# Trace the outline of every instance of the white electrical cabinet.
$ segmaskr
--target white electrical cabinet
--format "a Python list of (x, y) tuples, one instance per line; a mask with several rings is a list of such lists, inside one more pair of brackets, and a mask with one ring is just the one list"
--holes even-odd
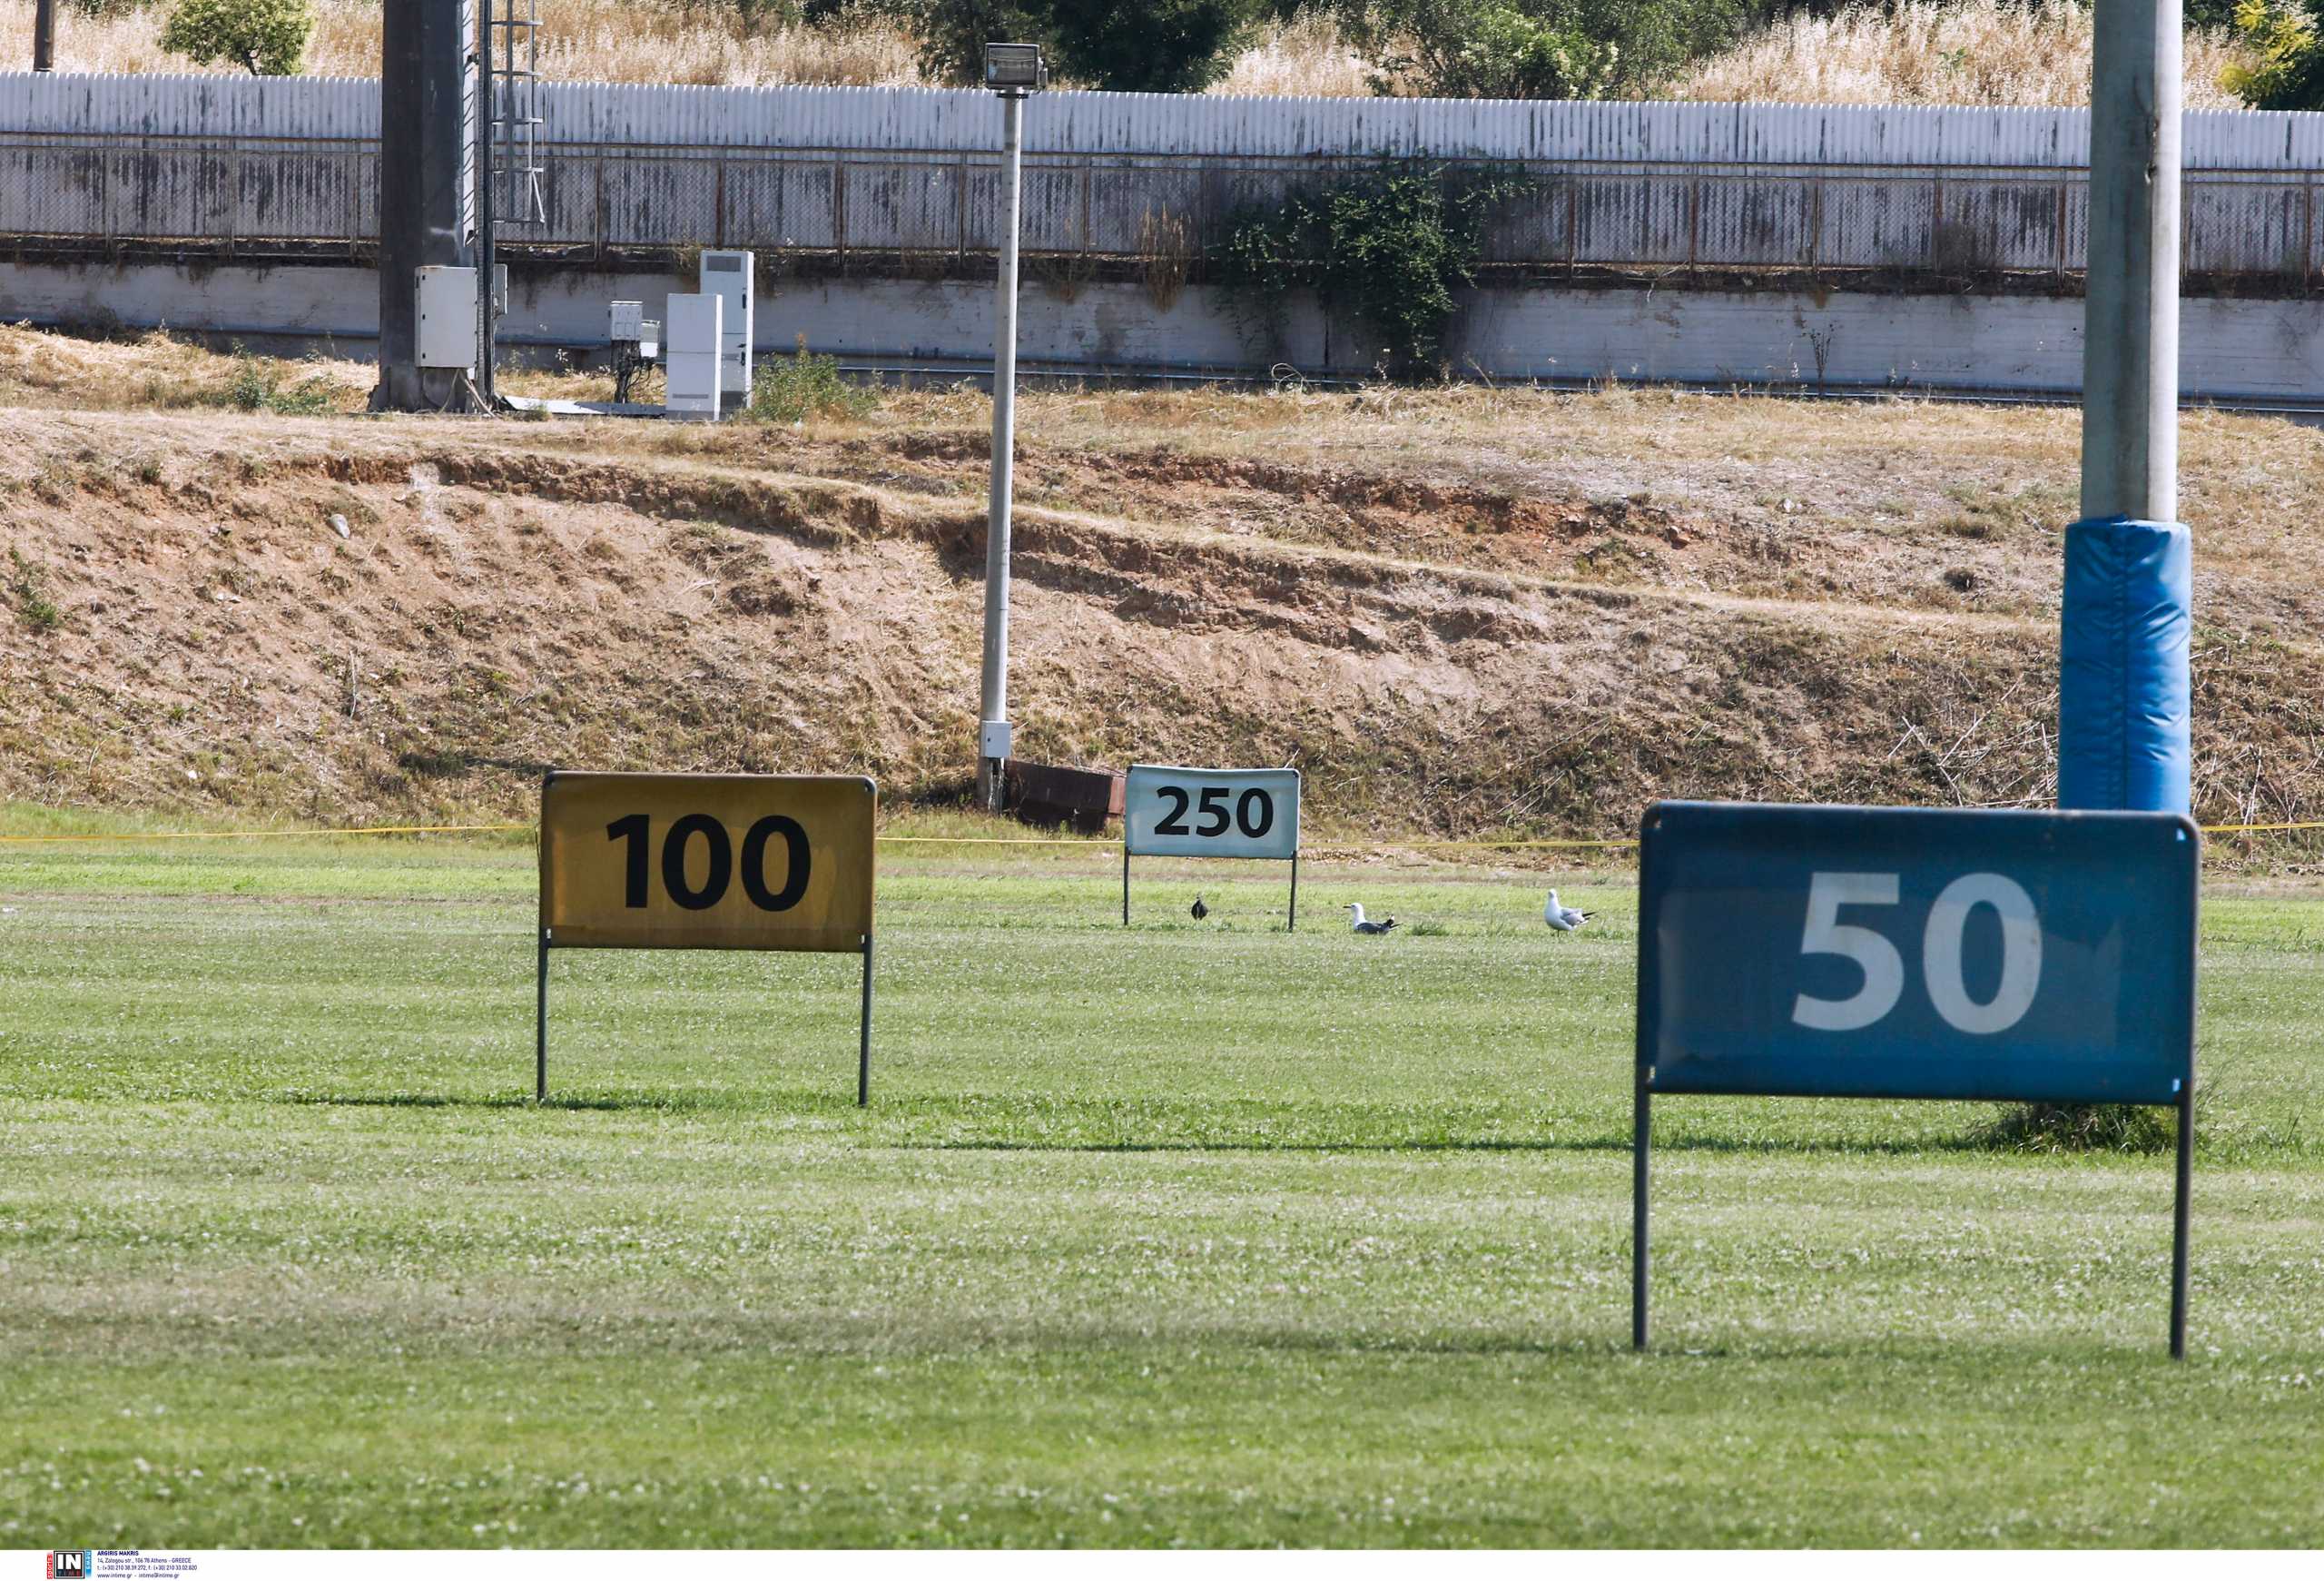
[(751, 398), (753, 381), (753, 364), (754, 254), (747, 251), (705, 251), (701, 256), (701, 292), (718, 296), (723, 303), (722, 355), (725, 362), (723, 388), (727, 395), (746, 405)]
[(681, 420), (718, 420), (724, 371), (721, 296), (712, 293), (672, 294), (667, 299), (665, 327), (665, 417)]
[(473, 372), (477, 366), (480, 328), (477, 271), (470, 267), (425, 266), (416, 269), (416, 362), (420, 368), (454, 369)]

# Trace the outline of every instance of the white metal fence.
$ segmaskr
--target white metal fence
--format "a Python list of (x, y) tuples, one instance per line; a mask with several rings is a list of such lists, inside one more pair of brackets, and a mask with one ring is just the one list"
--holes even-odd
[[(1508, 205), (1488, 239), (1488, 261), (1521, 265), (2068, 272), (2082, 267), (2086, 228), (2086, 112), (2067, 110), (1267, 99), (1052, 93), (1029, 104), (1025, 242), (1033, 251), (1130, 258), (1148, 252), (1166, 215), (1196, 250), (1218, 239), (1226, 218), (1333, 165), (1385, 155), (1517, 162), (1537, 177), (1532, 193)], [(991, 249), (998, 229), (997, 114), (990, 95), (973, 91), (563, 84), (545, 86), (547, 219), (526, 241), (574, 252), (695, 245), (853, 255), (965, 256)], [(66, 75), (0, 74), (0, 236), (61, 241), (362, 245), (376, 235), (378, 89), (371, 80)], [(2184, 258), (2191, 274), (2309, 279), (2324, 272), (2315, 190), (2324, 162), (2324, 115), (2205, 112), (2187, 115)]]

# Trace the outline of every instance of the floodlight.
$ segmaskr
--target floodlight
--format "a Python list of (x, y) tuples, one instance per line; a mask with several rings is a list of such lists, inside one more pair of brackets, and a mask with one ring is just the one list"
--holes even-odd
[(985, 51), (985, 86), (1002, 93), (1020, 93), (1039, 90), (1046, 86), (1046, 67), (1038, 44), (988, 42)]

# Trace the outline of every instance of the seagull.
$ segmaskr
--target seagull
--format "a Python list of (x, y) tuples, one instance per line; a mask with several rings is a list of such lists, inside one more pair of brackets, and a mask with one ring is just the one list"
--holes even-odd
[(1576, 931), (1595, 914), (1561, 905), (1555, 889), (1549, 891), (1543, 914), (1545, 923), (1552, 929), (1561, 933)]
[(1190, 910), (1190, 914), (1194, 920), (1200, 922), (1209, 914), (1209, 910), (1198, 892)]
[(1381, 922), (1370, 922), (1365, 919), (1363, 906), (1358, 903), (1351, 903), (1344, 908), (1352, 912), (1351, 929), (1355, 934), (1368, 935), (1384, 935), (1399, 925), (1393, 915)]

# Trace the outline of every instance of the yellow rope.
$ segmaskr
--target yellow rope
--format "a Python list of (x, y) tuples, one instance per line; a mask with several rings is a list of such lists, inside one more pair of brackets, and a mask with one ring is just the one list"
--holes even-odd
[(112, 842), (151, 840), (261, 839), (290, 839), (391, 835), (531, 831), (535, 826), (529, 824), (502, 824), (495, 825), (461, 825), (375, 826), (332, 829), (164, 832), (33, 835), (0, 835), (0, 844)]
[[(228, 839), (308, 839), (359, 836), (459, 833), (537, 833), (536, 825), (501, 824), (366, 826), (331, 829), (261, 830), (0, 835), (0, 845)], [(1518, 850), (1522, 849), (1601, 849), (1636, 846), (1636, 837), (1593, 839), (1466, 840), (1421, 840), (1372, 844), (1324, 844), (1302, 847), (1302, 855), (1425, 849)], [(1068, 846), (1088, 849), (1120, 847), (1120, 838), (921, 836), (882, 835), (875, 837), (880, 843), (1026, 846)], [(2200, 825), (2205, 835), (2324, 830), (2324, 821)]]

